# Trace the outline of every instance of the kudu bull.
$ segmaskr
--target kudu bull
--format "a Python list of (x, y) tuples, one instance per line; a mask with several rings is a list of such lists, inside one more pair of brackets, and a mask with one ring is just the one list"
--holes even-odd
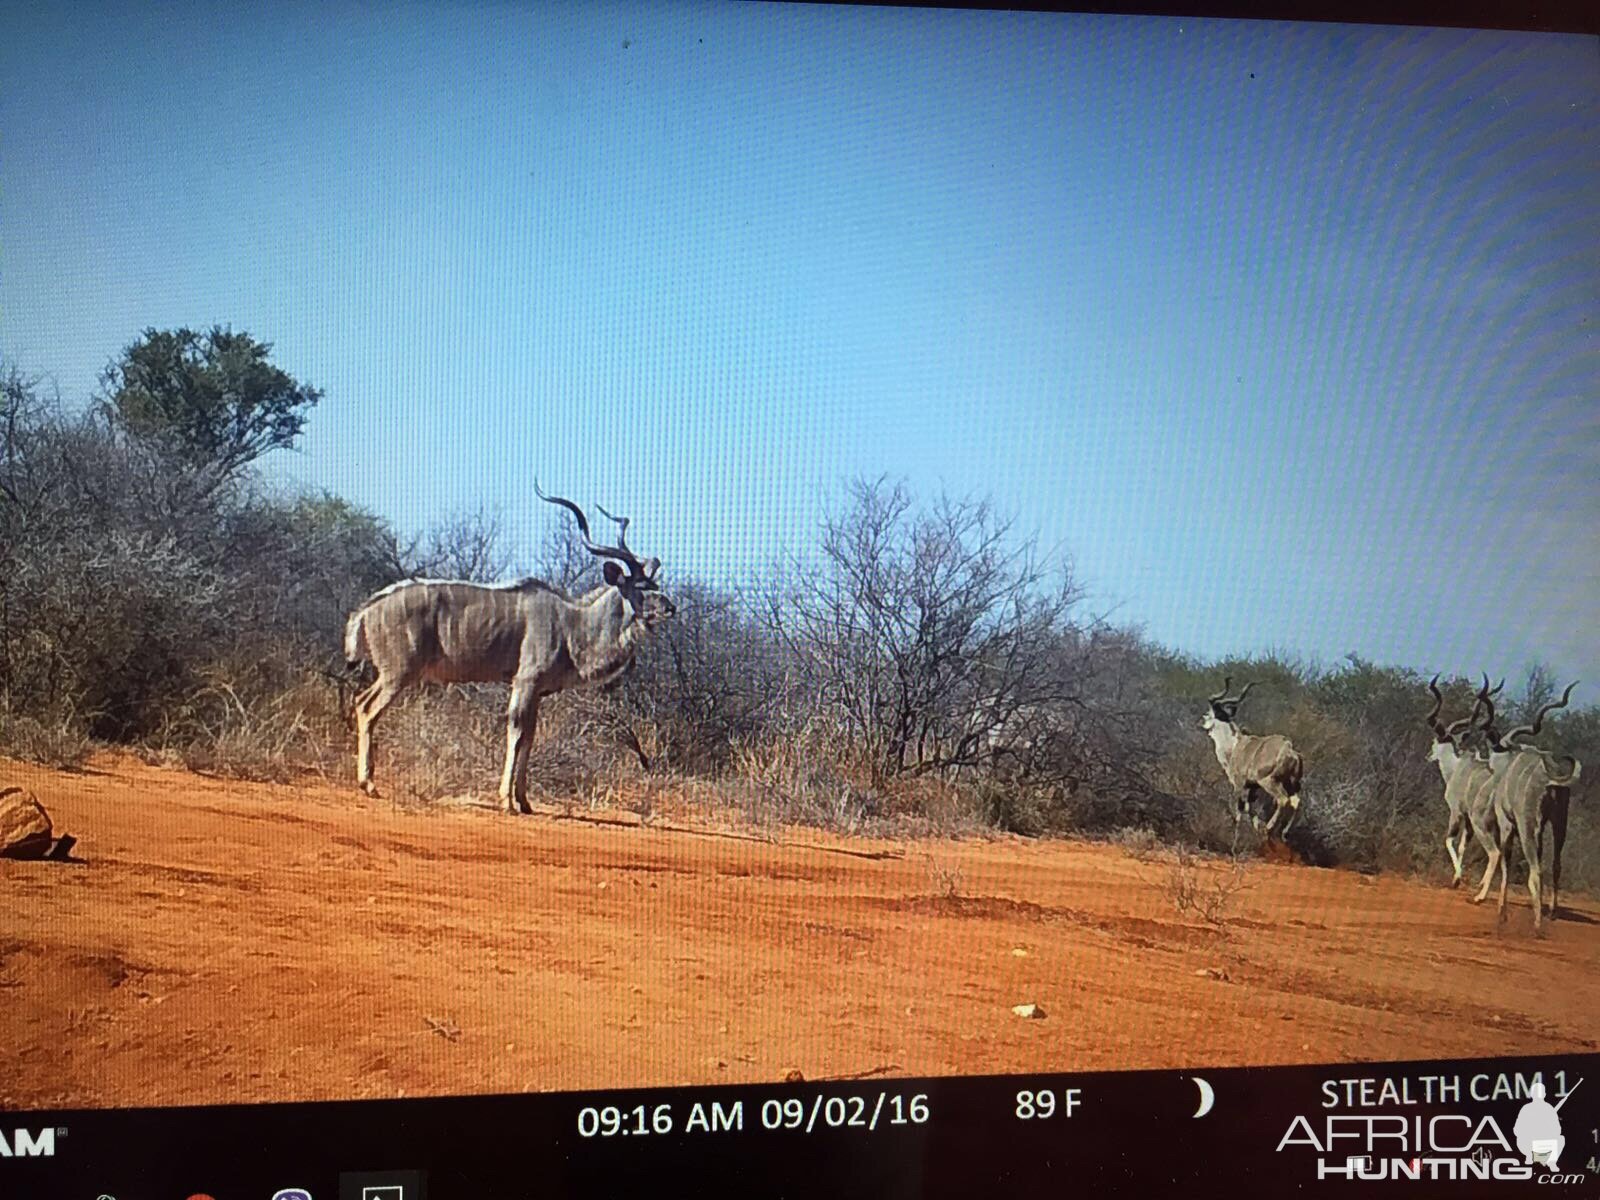
[[(1430, 717), (1436, 736), (1429, 758), (1439, 764), (1446, 783), (1446, 802), (1451, 814), (1451, 829), (1462, 818), (1487, 856), (1487, 865), (1472, 903), (1481, 903), (1486, 896), (1497, 867), (1504, 878), (1505, 864), (1500, 847), (1499, 824), (1494, 801), (1494, 777), (1486, 758), (1480, 758), (1465, 751), (1463, 722), (1458, 721), (1441, 731), (1436, 721)], [(1505, 681), (1491, 689), (1486, 674), (1466, 723), (1466, 731), (1475, 728), (1479, 711), (1486, 711), (1488, 721), (1492, 723), (1494, 710), (1492, 698), (1502, 690)], [(1455, 884), (1461, 878), (1465, 834), (1463, 830), (1463, 843), (1453, 855), (1456, 865)], [(1447, 830), (1446, 845), (1450, 849), (1450, 835)], [(1437, 740), (1442, 731), (1446, 740)]]
[[(1491, 691), (1486, 680), (1469, 716), (1446, 725), (1439, 717), (1443, 704), (1443, 697), (1437, 685), (1439, 676), (1435, 675), (1428, 685), (1435, 704), (1424, 720), (1434, 735), (1428, 758), (1438, 765), (1445, 785), (1448, 821), (1444, 844), (1452, 863), (1452, 887), (1459, 886), (1463, 878), (1466, 843), (1473, 826), (1468, 810), (1468, 801), (1473, 794), (1488, 783), (1489, 773), (1486, 764), (1479, 762), (1463, 749), (1462, 736), (1474, 726), (1482, 705), (1501, 690), (1503, 683)], [(1494, 839), (1492, 821), (1478, 837), (1487, 847)]]
[(1225, 678), (1223, 689), (1208, 698), (1208, 708), (1201, 720), (1201, 727), (1212, 739), (1217, 757), (1235, 791), (1235, 826), (1249, 809), (1253, 827), (1260, 829), (1260, 820), (1249, 803), (1257, 792), (1263, 793), (1274, 801), (1274, 810), (1265, 827), (1269, 836), (1285, 808), (1291, 811), (1279, 836), (1286, 835), (1298, 812), (1303, 774), (1303, 760), (1287, 738), (1280, 735), (1255, 736), (1242, 732), (1236, 722), (1237, 709), (1255, 683), (1249, 681), (1237, 697), (1227, 698), (1232, 676)]
[[(1489, 742), (1489, 765), (1494, 777), (1493, 791), (1501, 855), (1507, 855), (1513, 838), (1519, 839), (1528, 868), (1528, 885), (1536, 932), (1541, 928), (1543, 912), (1541, 892), (1544, 833), (1547, 825), (1553, 833), (1551, 916), (1554, 920), (1558, 904), (1562, 849), (1566, 835), (1571, 786), (1578, 780), (1582, 767), (1576, 758), (1556, 755), (1527, 744), (1519, 744), (1516, 739), (1537, 736), (1547, 713), (1566, 707), (1577, 682), (1569, 685), (1560, 700), (1541, 706), (1531, 724), (1514, 728), (1502, 737), (1494, 726), (1492, 711), (1484, 729)], [(1500, 920), (1505, 920), (1507, 880), (1503, 870), (1498, 905)]]
[(603, 561), (603, 585), (576, 599), (547, 583), (531, 578), (496, 586), (444, 580), (405, 579), (375, 593), (347, 620), (345, 654), (353, 666), (366, 659), (376, 667), (377, 680), (355, 698), (358, 785), (373, 796), (371, 728), (400, 692), (414, 682), (509, 682), (505, 763), (498, 792), (507, 813), (532, 811), (526, 796), (527, 761), (541, 699), (570, 688), (605, 684), (627, 670), (642, 639), (676, 610), (657, 585), (658, 559), (639, 560), (625, 543), (628, 520), (600, 511), (620, 526), (616, 546), (596, 544), (583, 511), (570, 500), (545, 494), (534, 486), (541, 499), (567, 509), (575, 519), (586, 550)]

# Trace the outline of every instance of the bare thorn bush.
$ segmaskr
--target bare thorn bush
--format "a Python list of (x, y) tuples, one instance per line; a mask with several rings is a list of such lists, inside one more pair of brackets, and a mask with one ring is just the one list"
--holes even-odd
[(963, 871), (958, 862), (942, 860), (930, 852), (924, 852), (924, 865), (932, 893), (938, 899), (955, 899), (959, 897), (963, 881)]
[(1192, 848), (1179, 844), (1168, 867), (1164, 888), (1166, 895), (1180, 914), (1195, 912), (1207, 923), (1220, 926), (1224, 924), (1237, 895), (1248, 886), (1247, 868), (1238, 857), (1229, 858), (1226, 866), (1209, 869), (1202, 866)]
[(1203, 919), (1213, 925), (1222, 925), (1233, 906), (1235, 897), (1248, 886), (1247, 870), (1243, 862), (1237, 858), (1231, 858), (1227, 867), (1213, 873), (1200, 893), (1200, 909)]
[(1164, 892), (1179, 914), (1186, 914), (1195, 908), (1198, 902), (1200, 887), (1193, 853), (1186, 845), (1179, 845), (1166, 874)]

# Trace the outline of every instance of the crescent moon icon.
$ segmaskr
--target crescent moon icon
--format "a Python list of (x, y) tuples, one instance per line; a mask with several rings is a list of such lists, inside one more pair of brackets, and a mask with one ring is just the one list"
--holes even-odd
[(1214, 1108), (1215, 1094), (1210, 1084), (1203, 1078), (1195, 1076), (1191, 1077), (1199, 1090), (1199, 1105), (1193, 1116), (1198, 1119), (1205, 1116)]

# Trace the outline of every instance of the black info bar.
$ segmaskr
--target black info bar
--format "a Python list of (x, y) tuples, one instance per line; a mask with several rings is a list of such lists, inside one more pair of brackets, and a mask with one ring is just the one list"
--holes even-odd
[(1505, 1195), (1511, 1183), (1545, 1185), (1574, 1196), (1600, 1194), (1600, 1079), (1600, 1054), (1528, 1058), (912, 1079), (794, 1080), (758, 1085), (187, 1108), (0, 1113), (0, 1197), (53, 1200), (514, 1200), (567, 1196), (850, 1196), (1063, 1195), (1086, 1188), (1123, 1195), (1357, 1195), (1371, 1189), (1431, 1196)]

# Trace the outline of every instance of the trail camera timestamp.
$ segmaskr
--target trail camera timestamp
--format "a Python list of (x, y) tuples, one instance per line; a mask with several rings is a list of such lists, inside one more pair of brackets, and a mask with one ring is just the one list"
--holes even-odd
[(908, 1095), (883, 1091), (856, 1094), (773, 1097), (750, 1103), (740, 1100), (625, 1106), (588, 1106), (578, 1110), (577, 1131), (583, 1138), (645, 1137), (681, 1133), (736, 1133), (748, 1130), (809, 1133), (828, 1130), (857, 1130), (870, 1133), (882, 1127), (925, 1125), (931, 1116), (927, 1094)]

